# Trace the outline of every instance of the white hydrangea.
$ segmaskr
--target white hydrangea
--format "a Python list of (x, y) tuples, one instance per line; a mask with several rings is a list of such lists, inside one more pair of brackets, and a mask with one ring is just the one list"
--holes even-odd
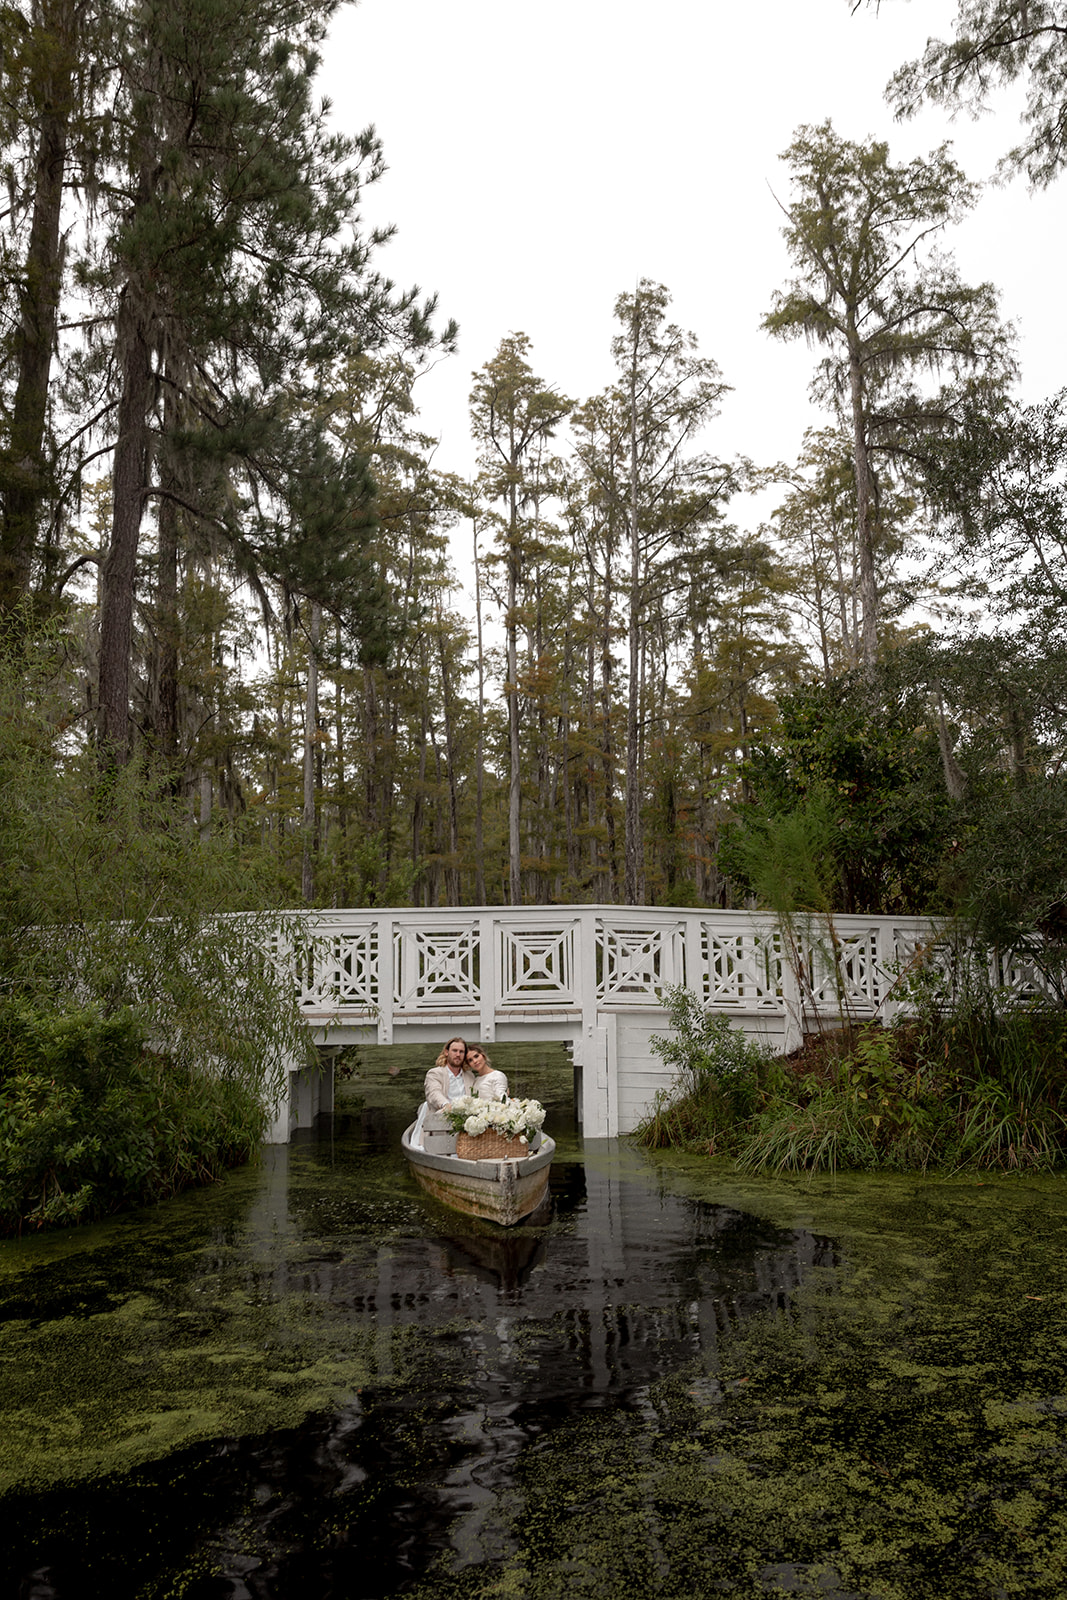
[(452, 1103), (444, 1113), (455, 1132), (463, 1131), (476, 1138), (490, 1129), (503, 1135), (517, 1137), (525, 1144), (543, 1127), (546, 1114), (544, 1106), (536, 1100), (511, 1098), (504, 1101), (484, 1101), (474, 1096), (468, 1095)]

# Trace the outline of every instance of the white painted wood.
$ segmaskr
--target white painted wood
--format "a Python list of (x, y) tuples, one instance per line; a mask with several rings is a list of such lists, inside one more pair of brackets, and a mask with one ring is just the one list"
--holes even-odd
[(479, 1041), (487, 1045), (496, 1040), (496, 995), (500, 987), (501, 978), (498, 970), (497, 943), (494, 928), (494, 919), (491, 913), (481, 913), (479, 920), (480, 961), (479, 972), (483, 980), (488, 967), (492, 974), (492, 985), (481, 980), (479, 992)]
[[(353, 909), (305, 913), (288, 939), (283, 921), (275, 946), (275, 960), (292, 972), (301, 1011), (323, 1041), (342, 1044), (375, 1032), (380, 1043), (426, 1041), (428, 1047), (457, 1032), (485, 1039), (560, 1039), (573, 1047), (585, 1137), (613, 1136), (631, 1130), (664, 1082), (665, 1070), (647, 1046), (652, 1033), (666, 1030), (663, 989), (683, 981), (710, 1007), (784, 1052), (800, 1044), (805, 1028), (900, 1012), (902, 973), (924, 960), (951, 974), (957, 955), (936, 923), (923, 918), (837, 917), (798, 927), (796, 957), (772, 918), (748, 912), (612, 906), (553, 906), (522, 908)], [(994, 976), (1020, 997), (1039, 992), (1040, 976), (1026, 963), (1015, 963)], [(290, 1099), (301, 1121), (323, 1097), (297, 1087)], [(280, 1110), (274, 1126), (280, 1130), (287, 1114)]]

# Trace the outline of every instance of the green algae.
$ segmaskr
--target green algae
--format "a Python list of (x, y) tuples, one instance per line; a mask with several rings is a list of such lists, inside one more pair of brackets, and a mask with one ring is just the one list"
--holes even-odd
[(883, 1177), (807, 1182), (751, 1182), (718, 1164), (672, 1154), (654, 1163), (661, 1185), (835, 1238), (842, 1256), (839, 1272), (811, 1274), (787, 1306), (739, 1323), (721, 1343), (714, 1384), (698, 1364), (653, 1386), (642, 1413), (582, 1417), (527, 1457), (514, 1519), (515, 1555), (475, 1590), (442, 1560), (418, 1597), (525, 1594), (535, 1600), (645, 1592), (665, 1597), (797, 1595), (888, 1600), (986, 1600), (994, 1595), (1063, 1600), (1067, 1577), (1067, 1186), (1055, 1177), (987, 1183)]
[[(440, 1364), (439, 1336), (407, 1327), (362, 1327), (315, 1287), (318, 1264), (347, 1263), (356, 1281), (387, 1254), (389, 1235), (448, 1226), (450, 1215), (428, 1207), (398, 1164), (396, 1150), (339, 1149), (299, 1137), (291, 1146), (266, 1148), (257, 1163), (231, 1173), (223, 1183), (103, 1224), (0, 1243), (0, 1494), (125, 1471), (201, 1440), (290, 1428), (308, 1414), (333, 1406), (366, 1386), (410, 1385), (431, 1358)], [(340, 1091), (342, 1103), (390, 1112), (418, 1103), (427, 1052), (361, 1048), (356, 1078)], [(544, 1047), (512, 1049), (519, 1078), (529, 1075), (567, 1101), (571, 1081), (570, 1063), (560, 1050), (546, 1068)], [(385, 1069), (400, 1064), (399, 1078), (391, 1081)]]
[[(887, 1175), (775, 1180), (746, 1178), (722, 1163), (604, 1143), (585, 1148), (586, 1171), (667, 1195), (682, 1194), (835, 1242), (835, 1264), (814, 1267), (784, 1302), (723, 1327), (716, 1352), (694, 1357), (618, 1404), (565, 1416), (524, 1449), (510, 1476), (455, 1521), (450, 1547), (404, 1589), (418, 1600), (574, 1596), (819, 1596), (823, 1600), (988, 1600), (997, 1595), (1063, 1600), (1067, 1575), (1067, 1183), (1051, 1177), (984, 1181)], [(342, 1406), (360, 1389), (371, 1407), (387, 1392), (410, 1397), (399, 1442), (398, 1488), (412, 1492), (438, 1469), (425, 1441), (436, 1419), (484, 1376), (472, 1327), (459, 1321), (430, 1329), (369, 1327), (316, 1292), (317, 1271), (349, 1272), (357, 1289), (382, 1253), (414, 1227), (447, 1230), (447, 1218), (399, 1184), (393, 1155), (296, 1145), (214, 1190), (82, 1235), (23, 1242), (16, 1260), (0, 1255), (6, 1305), (19, 1313), (0, 1344), (5, 1391), (2, 1459), (18, 1462), (8, 1483), (30, 1485), (129, 1469), (196, 1440), (289, 1427), (309, 1412)], [(515, 1379), (534, 1386), (546, 1322), (528, 1318), (509, 1328)], [(152, 1594), (192, 1595), (224, 1561), (199, 1552)], [(325, 1550), (345, 1537), (351, 1511), (332, 1503), (303, 1538)], [(352, 1088), (372, 1105), (399, 1104), (412, 1090), (376, 1085), (367, 1070)], [(227, 1547), (258, 1557), (260, 1533), (237, 1517)], [(494, 1419), (472, 1410), (464, 1426), (488, 1432)]]

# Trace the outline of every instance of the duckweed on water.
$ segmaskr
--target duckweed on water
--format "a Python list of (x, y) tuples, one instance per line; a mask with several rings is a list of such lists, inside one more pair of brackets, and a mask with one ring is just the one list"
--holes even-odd
[(883, 1600), (1061, 1600), (1067, 1589), (1067, 1190), (1058, 1178), (922, 1180), (865, 1176), (774, 1182), (739, 1177), (728, 1165), (670, 1153), (652, 1158), (615, 1145), (563, 1146), (552, 1225), (502, 1237), (439, 1212), (410, 1188), (391, 1151), (411, 1085), (370, 1087), (358, 1135), (298, 1144), (216, 1190), (81, 1236), (31, 1243), (6, 1265), (5, 1376), (21, 1386), (2, 1455), (17, 1462), (5, 1506), (25, 1535), (10, 1572), (47, 1571), (40, 1596), (177, 1598), (413, 1595), (416, 1600), (487, 1597), (792, 1595)]

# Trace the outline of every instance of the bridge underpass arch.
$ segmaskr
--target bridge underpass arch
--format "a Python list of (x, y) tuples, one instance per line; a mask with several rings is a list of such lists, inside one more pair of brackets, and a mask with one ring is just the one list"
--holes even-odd
[[(939, 949), (937, 927), (926, 918), (834, 917), (832, 929), (791, 930), (788, 940), (772, 917), (742, 911), (582, 905), (517, 908), (453, 908), (314, 911), (281, 923), (273, 955), (292, 975), (301, 1012), (318, 1046), (363, 1042), (425, 1044), (428, 1051), (454, 1033), (483, 1042), (557, 1040), (570, 1045), (577, 1078), (579, 1123), (586, 1138), (611, 1137), (631, 1131), (672, 1077), (649, 1041), (669, 1028), (663, 993), (674, 984), (689, 987), (705, 1006), (784, 1054), (801, 1043), (806, 1029), (842, 1018), (890, 1017), (900, 1009), (899, 973)], [(332, 1105), (332, 1076), (325, 1056), (318, 1075), (291, 1071), (269, 1135), (277, 1142)], [(1024, 997), (1035, 977), (1021, 968), (998, 977)]]

